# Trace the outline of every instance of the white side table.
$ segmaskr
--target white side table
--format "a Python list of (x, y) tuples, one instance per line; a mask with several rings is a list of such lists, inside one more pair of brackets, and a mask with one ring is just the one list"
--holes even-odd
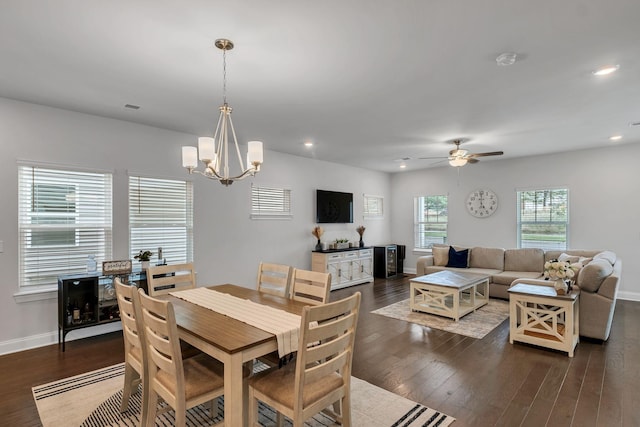
[(527, 343), (567, 352), (569, 357), (573, 357), (575, 348), (579, 340), (579, 290), (575, 289), (566, 295), (558, 295), (554, 287), (534, 284), (519, 283), (508, 289), (510, 296), (510, 343), (512, 344), (516, 341)]

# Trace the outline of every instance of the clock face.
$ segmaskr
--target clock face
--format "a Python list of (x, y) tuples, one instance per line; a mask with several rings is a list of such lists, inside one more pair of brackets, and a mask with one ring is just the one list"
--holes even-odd
[(493, 191), (484, 189), (485, 190), (480, 189), (470, 193), (467, 199), (466, 206), (470, 214), (479, 218), (484, 218), (489, 216), (494, 213), (498, 206), (498, 200), (497, 196)]

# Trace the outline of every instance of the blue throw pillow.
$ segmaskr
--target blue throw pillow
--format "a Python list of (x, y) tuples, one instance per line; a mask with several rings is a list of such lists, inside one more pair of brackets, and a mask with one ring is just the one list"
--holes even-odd
[(469, 249), (462, 250), (457, 252), (453, 247), (450, 246), (449, 251), (449, 259), (446, 267), (464, 268), (468, 268), (468, 261)]

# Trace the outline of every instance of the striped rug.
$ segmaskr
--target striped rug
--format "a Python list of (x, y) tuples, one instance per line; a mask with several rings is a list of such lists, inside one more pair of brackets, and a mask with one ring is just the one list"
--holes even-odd
[[(87, 427), (110, 426), (138, 426), (140, 422), (141, 392), (135, 393), (132, 397), (128, 411), (120, 413), (119, 409), (121, 400), (124, 369), (123, 363), (32, 388), (41, 421), (44, 427), (75, 426)], [(353, 425), (359, 427), (387, 427), (448, 426), (454, 422), (455, 418), (399, 396), (361, 380), (352, 376), (352, 415)], [(188, 411), (187, 423), (191, 426), (211, 426), (223, 419), (219, 417), (212, 419), (208, 407), (202, 405)], [(260, 423), (264, 426), (275, 425), (275, 413), (269, 406), (260, 405)], [(305, 423), (311, 427), (321, 427), (336, 426), (335, 421), (322, 413)], [(157, 417), (156, 426), (174, 426), (174, 412), (171, 410)], [(224, 402), (221, 398), (218, 403), (219, 414), (223, 414)], [(287, 419), (285, 425), (292, 426)]]

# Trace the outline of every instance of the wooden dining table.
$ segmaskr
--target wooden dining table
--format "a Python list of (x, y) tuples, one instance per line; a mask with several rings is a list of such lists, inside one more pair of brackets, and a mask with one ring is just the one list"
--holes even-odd
[[(181, 339), (216, 359), (224, 363), (224, 425), (231, 427), (247, 426), (248, 392), (248, 385), (243, 373), (244, 364), (278, 349), (276, 335), (222, 314), (171, 295), (165, 295), (160, 298), (170, 301), (174, 308), (178, 330)], [(286, 298), (268, 294), (236, 285), (226, 284), (207, 287), (210, 289), (228, 294), (295, 314), (301, 315), (303, 308), (306, 304)]]

